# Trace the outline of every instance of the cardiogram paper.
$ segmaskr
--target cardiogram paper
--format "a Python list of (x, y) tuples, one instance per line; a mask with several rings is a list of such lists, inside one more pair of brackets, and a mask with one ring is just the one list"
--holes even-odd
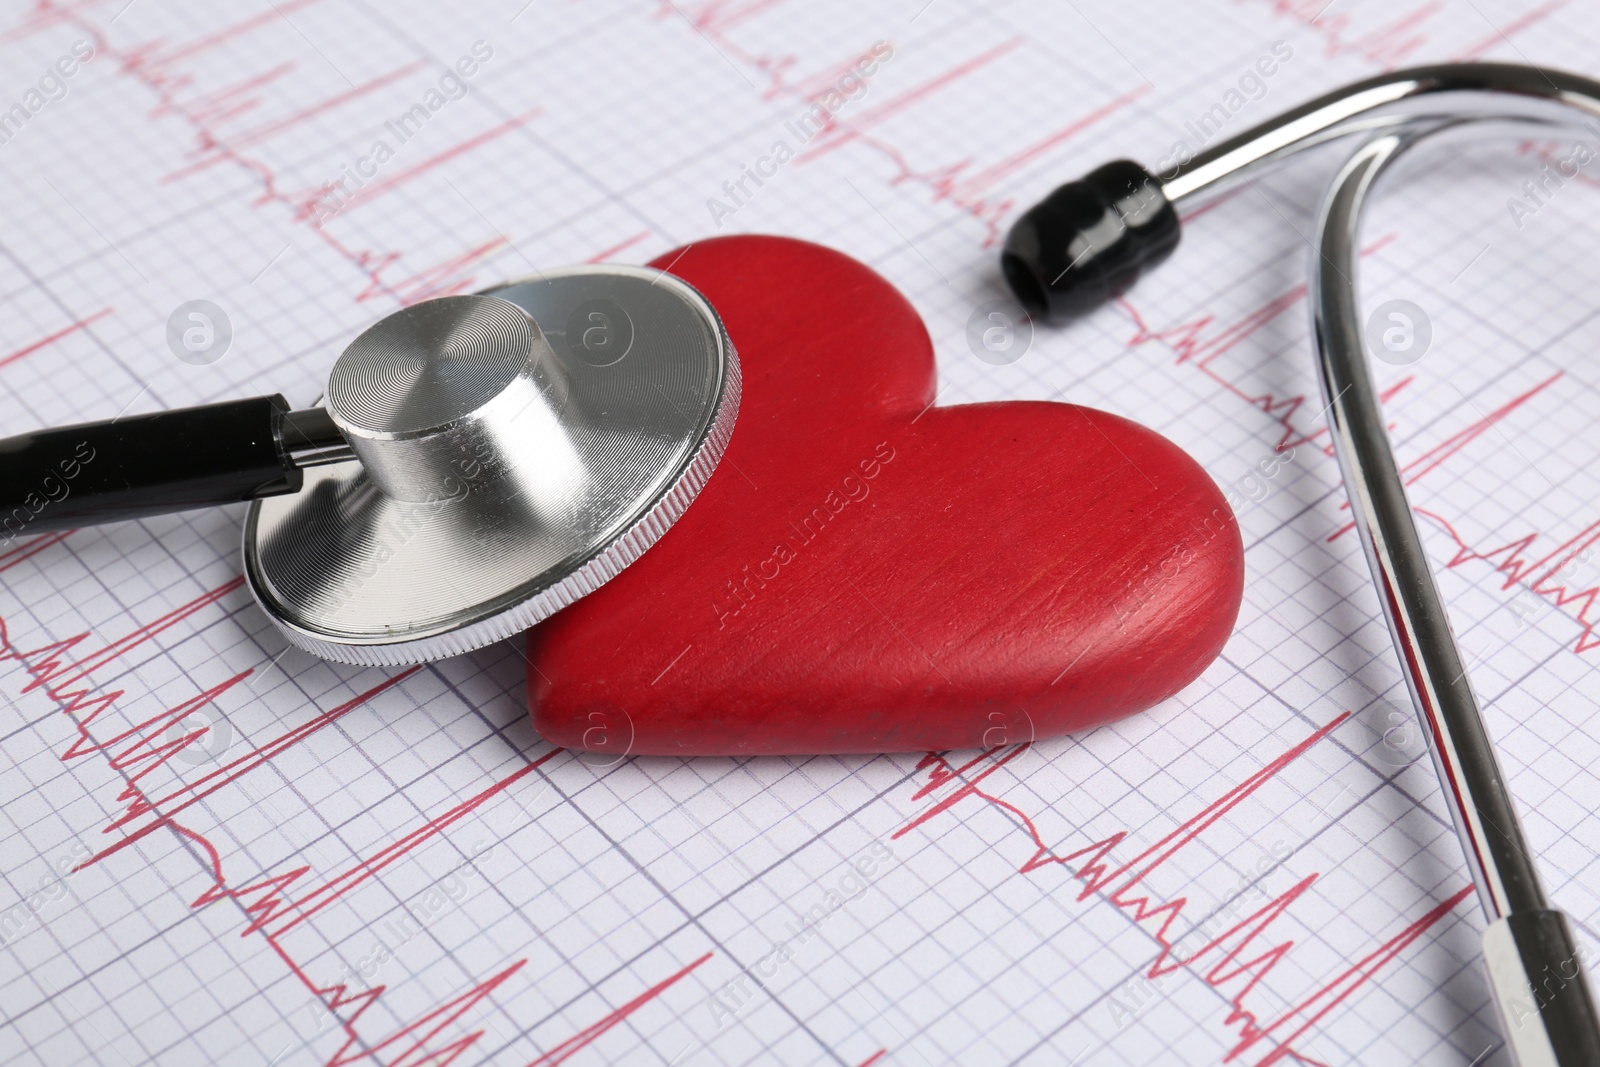
[[(286, 647), (241, 586), (239, 506), (8, 542), (0, 556), (4, 767), (0, 834), (0, 1058), (9, 1063), (346, 1065), (763, 1064), (1505, 1064), (1476, 956), (1481, 920), (1346, 512), (1311, 371), (1304, 286), (1312, 211), (1339, 149), (1275, 173), (1188, 217), (1181, 249), (1122, 301), (1067, 329), (1040, 328), (1019, 359), (983, 359), (966, 339), (973, 310), (1001, 296), (996, 245), (1020, 209), (1108, 158), (1160, 164), (1339, 84), (1403, 65), (1470, 57), (1594, 70), (1600, 14), (1572, 1), (1078, 0), (1074, 3), (495, 0), (469, 4), (351, 0), (38, 0), (0, 13), (0, 413), (5, 433), (274, 391), (309, 405), (345, 342), (396, 306), (578, 261), (637, 262), (718, 232), (775, 231), (831, 244), (871, 264), (911, 296), (936, 340), (942, 405), (1012, 397), (1069, 399), (1142, 420), (1187, 448), (1238, 501), (1249, 574), (1238, 631), (1203, 679), (1153, 711), (1079, 737), (924, 757), (621, 761), (551, 749), (529, 727), (517, 643), (409, 670), (336, 667)], [(1432, 340), (1413, 363), (1379, 367), (1388, 417), (1434, 563), (1551, 894), (1592, 955), (1600, 928), (1600, 548), (1595, 311), (1600, 305), (1600, 170), (1547, 179), (1572, 143), (1502, 142), (1430, 155), (1372, 212), (1361, 267), (1366, 306), (1405, 298), (1425, 312)], [(182, 339), (191, 300), (221, 308), (231, 337)], [(796, 124), (827, 93), (843, 98), (823, 131)]]

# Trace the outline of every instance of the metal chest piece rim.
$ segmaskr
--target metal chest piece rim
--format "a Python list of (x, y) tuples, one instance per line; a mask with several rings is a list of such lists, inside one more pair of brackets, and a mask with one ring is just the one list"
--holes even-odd
[(716, 311), (692, 286), (662, 271), (612, 264), (556, 270), (468, 295), (424, 301), (378, 320), (346, 348), (329, 377), (326, 407), (359, 459), (308, 470), (301, 492), (253, 501), (243, 529), (246, 582), (264, 612), (291, 644), (324, 659), (360, 665), (409, 665), (458, 655), (517, 634), (613, 578), (666, 532), (703, 488), (728, 444), (739, 404), (741, 380), (737, 356)]

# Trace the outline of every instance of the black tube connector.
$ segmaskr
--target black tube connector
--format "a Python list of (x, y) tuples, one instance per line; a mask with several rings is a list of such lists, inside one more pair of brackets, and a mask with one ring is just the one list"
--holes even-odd
[(1063, 185), (1020, 217), (1008, 234), (1001, 259), (1002, 272), (1023, 308), (1036, 319), (1060, 322), (1080, 316), (1123, 294), (1146, 269), (1163, 261), (1176, 248), (1180, 235), (1179, 219), (1156, 177), (1136, 163), (1124, 160), (1103, 165), (1078, 181)]
[(274, 395), (38, 431), (0, 440), (0, 547), (14, 538), (297, 491), (304, 480), (301, 472), (290, 460), (280, 434), (287, 403), (281, 395)]

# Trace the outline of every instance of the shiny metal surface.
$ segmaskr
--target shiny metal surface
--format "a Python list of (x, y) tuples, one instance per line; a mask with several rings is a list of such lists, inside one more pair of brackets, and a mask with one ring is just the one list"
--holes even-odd
[(1383, 74), (1331, 92), (1249, 129), (1160, 174), (1165, 194), (1174, 204), (1199, 202), (1221, 193), (1300, 150), (1348, 134), (1392, 128), (1412, 120), (1458, 121), (1465, 118), (1541, 119), (1565, 125), (1577, 125), (1600, 121), (1600, 82), (1562, 71), (1499, 63), (1455, 63), (1405, 69)]
[(1600, 1064), (1600, 1024), (1566, 920), (1549, 908), (1434, 580), (1393, 453), (1366, 357), (1356, 289), (1361, 211), (1380, 175), (1419, 140), (1460, 128), (1429, 121), (1370, 138), (1342, 169), (1325, 197), (1319, 215), (1311, 274), (1312, 311), (1319, 372), (1337, 456), (1361, 541), (1481, 904), (1491, 924), (1484, 937), (1484, 957), (1506, 1038), (1520, 1066)]
[(737, 360), (714, 309), (686, 283), (651, 269), (604, 265), (555, 271), (473, 296), (427, 301), (382, 320), (350, 345), (330, 376), (327, 409), (361, 459), (308, 469), (301, 493), (254, 502), (245, 525), (246, 574), (255, 597), (292, 643), (327, 659), (364, 664), (415, 663), (457, 654), (515, 634), (604, 583), (658, 539), (706, 483), (730, 436), (741, 386)]
[(355, 458), (353, 450), (327, 411), (320, 407), (286, 412), (282, 417), (279, 435), (287, 458), (294, 466), (301, 469), (327, 463), (348, 461)]
[(1354, 284), (1360, 208), (1374, 180), (1418, 135), (1403, 132), (1381, 135), (1365, 144), (1338, 175), (1323, 205), (1316, 235), (1321, 254), (1312, 265), (1313, 314), (1320, 373), (1341, 471), (1402, 666), (1430, 738), (1440, 776), (1484, 910), (1491, 921), (1515, 910), (1544, 907), (1544, 899), (1447, 620), (1391, 448), (1366, 358)]
[(582, 458), (569, 444), (562, 416), (570, 401), (568, 374), (528, 311), (511, 301), (474, 294), (430, 300), (388, 315), (357, 337), (340, 356), (329, 377), (326, 407), (376, 487), (393, 500), (427, 504), (470, 492), (484, 498), (535, 500), (583, 479)]
[(1600, 1041), (1584, 963), (1565, 915), (1558, 911), (1548, 909), (1510, 914), (1489, 924), (1482, 939), (1483, 959), (1490, 978), (1490, 990), (1507, 1044), (1518, 1067), (1589, 1067), (1600, 1062)]

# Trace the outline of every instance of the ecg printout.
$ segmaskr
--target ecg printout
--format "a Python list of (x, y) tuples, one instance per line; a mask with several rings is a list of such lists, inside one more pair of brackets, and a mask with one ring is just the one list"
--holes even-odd
[[(23, 102), (28, 120), (0, 126), (0, 416), (4, 433), (276, 391), (305, 407), (354, 333), (400, 305), (578, 261), (639, 262), (714, 233), (779, 232), (831, 244), (869, 263), (911, 296), (935, 338), (942, 405), (1015, 397), (1071, 400), (1139, 419), (1188, 449), (1239, 501), (1248, 573), (1240, 624), (1219, 661), (1174, 700), (1090, 734), (980, 752), (816, 759), (602, 759), (551, 748), (529, 726), (519, 642), (406, 671), (334, 666), (287, 647), (241, 587), (240, 506), (13, 541), (1, 553), (0, 1058), (7, 1063), (344, 1065), (603, 1064), (1505, 1064), (1476, 956), (1481, 919), (1343, 502), (1311, 371), (1304, 289), (1311, 213), (1339, 149), (1276, 173), (1189, 218), (1178, 254), (1116, 305), (1066, 329), (1040, 329), (1020, 360), (996, 367), (967, 348), (967, 317), (1000, 291), (996, 245), (1017, 213), (1059, 183), (1115, 157), (1157, 164), (1342, 83), (1399, 66), (1468, 57), (1597, 70), (1600, 14), (1574, 0), (1082, 0), (1075, 3), (479, 0), (448, 4), (362, 0), (39, 0), (0, 13), (0, 112)], [(1573, 145), (1528, 141), (1429, 153), (1372, 213), (1362, 266), (1365, 301), (1413, 300), (1431, 321), (1431, 350), (1409, 367), (1379, 367), (1387, 414), (1443, 590), (1549, 888), (1589, 953), (1600, 951), (1600, 363), (1600, 162), (1560, 185), (1527, 185)], [(822, 130), (760, 186), (736, 184), (809, 105), (880, 41), (891, 53)], [(167, 316), (193, 298), (216, 302), (233, 326), (225, 356), (196, 366), (168, 349)], [(402, 139), (391, 124), (433, 92), (438, 106)]]

